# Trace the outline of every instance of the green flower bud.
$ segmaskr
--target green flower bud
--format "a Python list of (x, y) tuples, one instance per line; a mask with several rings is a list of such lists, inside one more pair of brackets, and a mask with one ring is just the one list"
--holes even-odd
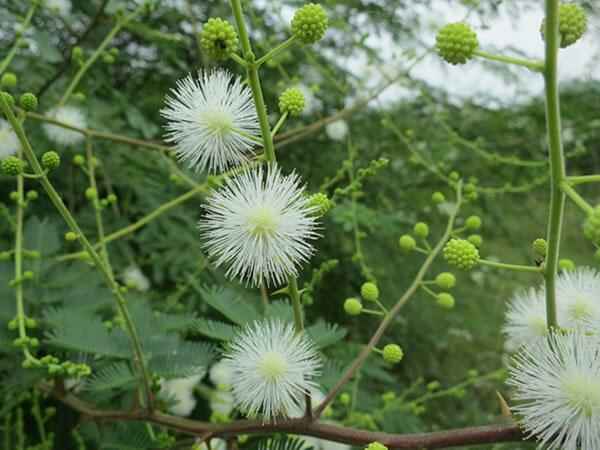
[(37, 199), (39, 195), (37, 191), (35, 190), (31, 190), (27, 192), (26, 197), (28, 200), (32, 201)]
[(574, 262), (570, 259), (563, 258), (565, 259), (560, 259), (558, 265), (560, 270), (567, 271), (571, 271), (575, 270), (576, 266)]
[(436, 48), (439, 55), (450, 64), (463, 64), (473, 57), (475, 51), (479, 45), (477, 36), (470, 26), (464, 23), (452, 23), (445, 26), (438, 31), (436, 38)]
[(445, 197), (443, 193), (439, 192), (434, 192), (432, 195), (432, 200), (434, 204), (439, 204), (444, 202), (445, 201)]
[(479, 261), (479, 253), (476, 247), (470, 242), (468, 240), (452, 238), (445, 246), (443, 250), (443, 256), (448, 263), (460, 269), (469, 270), (473, 268)]
[(115, 57), (111, 54), (106, 52), (102, 54), (102, 59), (104, 63), (109, 65), (114, 64), (115, 60)]
[[(560, 43), (561, 48), (565, 48), (573, 44), (579, 40), (587, 30), (587, 19), (585, 11), (582, 7), (574, 3), (565, 3), (559, 5), (559, 33), (561, 38)], [(545, 19), (541, 23), (540, 31), (543, 39), (545, 39)]]
[(416, 236), (424, 239), (429, 235), (429, 228), (427, 224), (423, 222), (419, 222), (415, 224), (414, 228), (414, 232)]
[(547, 243), (545, 239), (540, 238), (533, 240), (532, 247), (534, 252), (537, 256), (541, 257), (545, 257), (547, 253)]
[(465, 222), (465, 223), (466, 228), (473, 231), (478, 230), (481, 226), (482, 222), (480, 217), (478, 216), (473, 215), (473, 216), (468, 217)]
[(310, 196), (309, 201), (309, 207), (316, 207), (316, 215), (320, 217), (325, 215), (329, 211), (333, 205), (333, 202), (328, 198), (326, 194), (322, 193), (317, 193)]
[(323, 37), (328, 26), (328, 19), (327, 14), (321, 5), (312, 3), (309, 3), (297, 10), (294, 15), (291, 23), (292, 33), (305, 44), (311, 44), (317, 42)]
[(292, 116), (296, 116), (300, 115), (303, 110), (305, 106), (305, 100), (303, 92), (299, 88), (295, 87), (291, 87), (283, 91), (279, 98), (279, 108), (282, 114), (286, 112)]
[(448, 272), (442, 272), (436, 276), (435, 281), (437, 285), (438, 286), (443, 289), (449, 289), (453, 288), (456, 284), (456, 279), (454, 275), (452, 273)]
[(65, 240), (70, 242), (74, 241), (78, 239), (78, 235), (74, 232), (70, 231), (66, 233), (65, 234)]
[(22, 108), (26, 111), (34, 111), (37, 109), (38, 105), (38, 100), (36, 96), (32, 93), (28, 92), (22, 94), (19, 100), (19, 103), (21, 107)]
[(14, 156), (9, 156), (0, 162), (0, 167), (5, 174), (11, 176), (15, 176), (19, 175), (23, 172), (25, 165), (21, 159)]
[(592, 241), (595, 245), (600, 245), (600, 205), (597, 205), (593, 210), (588, 216), (584, 223), (583, 227), (583, 231), (586, 238)]
[(388, 450), (388, 448), (384, 445), (376, 441), (375, 442), (371, 442), (366, 448), (365, 446), (365, 450)]
[(81, 155), (75, 155), (73, 158), (73, 164), (77, 166), (83, 166), (85, 163), (85, 158)]
[(89, 200), (91, 201), (97, 198), (97, 190), (92, 187), (88, 187), (85, 192), (85, 197)]
[(416, 247), (416, 243), (415, 239), (411, 236), (407, 234), (402, 236), (399, 239), (399, 245), (401, 249), (407, 252), (409, 252), (415, 249)]
[(0, 261), (6, 261), (10, 259), (12, 253), (8, 251), (3, 251), (1, 252), (0, 253)]
[(427, 390), (431, 392), (436, 390), (440, 388), (440, 386), (441, 386), (439, 381), (433, 381), (429, 383), (428, 383), (426, 387), (427, 387)]
[(18, 81), (17, 77), (14, 73), (10, 72), (5, 72), (0, 79), (0, 87), (10, 89), (16, 87)]
[(59, 166), (61, 161), (58, 153), (54, 151), (48, 151), (43, 154), (41, 159), (43, 167), (49, 170), (55, 169)]
[(340, 403), (345, 406), (349, 405), (351, 402), (351, 396), (347, 393), (342, 393), (339, 398)]
[(86, 99), (86, 95), (82, 92), (78, 92), (74, 94), (73, 95), (72, 99), (78, 102), (84, 102)]
[(449, 175), (450, 180), (454, 181), (458, 181), (460, 178), (460, 174), (456, 171), (452, 171)]
[(386, 391), (388, 392), (384, 392), (381, 397), (384, 402), (385, 403), (389, 403), (395, 400), (396, 399), (396, 395), (395, 392), (391, 391)]
[(34, 278), (34, 272), (30, 270), (28, 270), (23, 272), (23, 279), (26, 280), (30, 280)]
[(361, 295), (364, 300), (369, 301), (376, 302), (379, 298), (379, 290), (376, 284), (372, 282), (365, 282), (361, 287)]
[(116, 195), (114, 194), (109, 194), (106, 199), (109, 204), (116, 204), (118, 199)]
[(482, 236), (477, 234), (473, 234), (473, 235), (468, 236), (467, 240), (478, 248), (481, 247), (483, 241)]
[(212, 58), (218, 60), (226, 60), (231, 54), (235, 53), (238, 47), (238, 37), (234, 27), (227, 21), (220, 18), (210, 18), (204, 25), (200, 35), (200, 41), (202, 49)]
[(9, 195), (9, 197), (12, 201), (16, 202), (19, 201), (19, 196), (18, 192), (14, 191), (11, 191)]
[(454, 297), (450, 294), (445, 292), (444, 292), (437, 294), (437, 296), (436, 303), (443, 308), (447, 309), (451, 309), (454, 307), (455, 303)]
[(386, 362), (393, 364), (395, 364), (401, 361), (404, 355), (402, 348), (396, 344), (387, 344), (383, 350), (383, 357)]
[(358, 299), (354, 298), (349, 298), (345, 300), (344, 305), (344, 309), (347, 314), (353, 316), (359, 315), (361, 313), (362, 309), (362, 305), (360, 301)]
[(72, 59), (78, 62), (82, 60), (83, 58), (83, 51), (81, 47), (79, 46), (75, 46), (72, 50), (71, 57), (72, 55)]
[(15, 102), (14, 97), (9, 93), (4, 91), (3, 90), (0, 94), (4, 99), (10, 108), (13, 108), (15, 104)]

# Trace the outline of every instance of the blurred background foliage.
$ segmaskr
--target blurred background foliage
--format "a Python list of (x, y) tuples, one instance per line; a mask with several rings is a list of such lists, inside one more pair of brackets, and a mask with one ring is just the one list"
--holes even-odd
[[(349, 174), (382, 157), (390, 162), (364, 181), (359, 192), (338, 197), (335, 208), (325, 217), (317, 254), (301, 279), (310, 282), (312, 270), (329, 262), (328, 269), (305, 298), (309, 323), (322, 319), (346, 329), (345, 343), (324, 349), (336, 370), (348, 363), (378, 324), (368, 316), (352, 319), (343, 313), (343, 299), (356, 295), (368, 275), (377, 280), (384, 304), (392, 305), (411, 281), (423, 256), (401, 252), (396, 241), (419, 220), (430, 224), (433, 239), (442, 234), (448, 208), (431, 202), (432, 193), (439, 190), (452, 199), (447, 183), (428, 169), (435, 166), (444, 176), (453, 170), (478, 180), (479, 198), (468, 204), (460, 217), (476, 214), (483, 218), (481, 254), (508, 262), (534, 263), (529, 243), (545, 234), (547, 195), (544, 107), (542, 99), (532, 98), (491, 106), (481, 97), (457, 102), (450, 95), (411, 77), (409, 69), (425, 51), (420, 36), (432, 27), (420, 11), (442, 0), (328, 0), (321, 3), (330, 12), (331, 28), (326, 38), (315, 47), (296, 47), (261, 71), (268, 106), (275, 112), (278, 94), (289, 85), (301, 82), (312, 94), (311, 112), (288, 122), (279, 141), (278, 158), (284, 169), (300, 172), (312, 192), (348, 186)], [(458, 276), (455, 309), (443, 310), (425, 294), (417, 293), (382, 341), (402, 344), (406, 356), (400, 365), (391, 368), (374, 355), (347, 392), (352, 394), (354, 412), (335, 402), (333, 418), (346, 424), (395, 432), (423, 431), (490, 423), (500, 418), (496, 391), (511, 397), (497, 373), (507, 362), (501, 330), (505, 305), (514, 290), (539, 282), (530, 275), (515, 275), (483, 267)], [(155, 11), (128, 25), (111, 43), (120, 51), (114, 63), (97, 62), (78, 88), (87, 98), (78, 105), (87, 113), (89, 128), (160, 143), (163, 125), (159, 112), (166, 94), (186, 73), (213, 65), (198, 49), (196, 35), (202, 23), (212, 16), (231, 17), (227, 1), (163, 0)], [(200, 193), (131, 234), (108, 244), (114, 269), (122, 275), (127, 267), (136, 264), (150, 281), (151, 290), (131, 294), (156, 311), (180, 317), (201, 317), (235, 323), (235, 319), (212, 306), (204, 286), (225, 285), (229, 294), (253, 305), (257, 294), (224, 280), (222, 271), (215, 270), (202, 252), (196, 227), (204, 194)], [(85, 319), (88, 309), (108, 320), (112, 317), (110, 293), (84, 261), (59, 258), (80, 249), (63, 239), (66, 228), (43, 193), (26, 212), (25, 247), (42, 252), (42, 261), (25, 261), (37, 276), (26, 296), (28, 315), (42, 318), (46, 341), (60, 340), (50, 330), (61, 306)], [(27, 47), (19, 50), (9, 69), (20, 77), (17, 92), (33, 91), (39, 96), (41, 112), (53, 107), (77, 68), (70, 60), (71, 50), (78, 45), (89, 56), (113, 26), (117, 8), (134, 8), (135, 1), (73, 0), (72, 14), (65, 18), (45, 9), (38, 11), (26, 36)], [(104, 213), (108, 233), (121, 229), (190, 189), (174, 169), (173, 160), (157, 151), (98, 139), (94, 140), (101, 194), (115, 193), (120, 201)], [(562, 101), (566, 149), (572, 175), (600, 172), (600, 83), (588, 80), (563, 86)], [(2, 379), (0, 410), (5, 435), (18, 427), (19, 411), (26, 410), (21, 422), (28, 446), (37, 442), (30, 405), (59, 406), (52, 400), (18, 396), (40, 379), (19, 367), (21, 354), (9, 348), (14, 335), (3, 328), (0, 332)], [(25, 125), (37, 153), (57, 149), (64, 163), (51, 178), (90, 237), (96, 236), (94, 212), (84, 195), (88, 177), (70, 162), (84, 147), (58, 148), (43, 135), (39, 122), (29, 121)], [(288, 36), (287, 16), (301, 1), (256, 0), (245, 5), (257, 54), (262, 54)], [(593, 251), (581, 235), (581, 214), (569, 205), (562, 256), (574, 259), (578, 265), (593, 264)], [(18, 21), (29, 6), (25, 0), (0, 0), (0, 59), (8, 53)], [(90, 448), (143, 448), (142, 440), (126, 443), (123, 436), (136, 437), (131, 428), (108, 427), (101, 432), (86, 426), (85, 441)], [(47, 426), (57, 434), (56, 448), (76, 448), (84, 437), (70, 434), (78, 422), (74, 413), (61, 406)], [(10, 192), (15, 189), (14, 179), (0, 176), (0, 251), (13, 246)], [(483, 0), (477, 5), (471, 3), (473, 17), (490, 24), (501, 6), (517, 14), (539, 2)], [(12, 277), (12, 263), (0, 261), (0, 322), (5, 323), (15, 316), (13, 294), (6, 282)], [(322, 124), (342, 110), (350, 130), (343, 142), (331, 139), (322, 127), (302, 128), (314, 123)], [(394, 61), (384, 61), (369, 42), (381, 35), (390, 36), (400, 49)], [(368, 103), (360, 102), (392, 78), (408, 94), (394, 99), (384, 93)], [(207, 331), (193, 332), (207, 324), (192, 321), (181, 326), (195, 339)], [(192, 417), (206, 419), (211, 415), (206, 402), (199, 403)], [(116, 399), (96, 393), (90, 396), (104, 405), (119, 406)], [(381, 397), (386, 391), (404, 399), (400, 408)], [(430, 399), (433, 381), (450, 392)], [(600, 198), (592, 185), (583, 192), (594, 205)], [(204, 176), (181, 168), (192, 181), (205, 182)], [(360, 70), (345, 63), (350, 57), (360, 61)], [(431, 275), (448, 268), (439, 260)], [(345, 334), (340, 330), (328, 335), (334, 342)], [(509, 443), (488, 448), (527, 448)], [(586, 3), (591, 14), (599, 12), (591, 0)]]

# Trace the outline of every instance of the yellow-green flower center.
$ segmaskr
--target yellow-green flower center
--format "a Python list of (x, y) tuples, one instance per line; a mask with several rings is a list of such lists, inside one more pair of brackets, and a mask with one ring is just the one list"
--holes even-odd
[(233, 121), (231, 115), (223, 111), (211, 110), (211, 111), (204, 113), (201, 118), (206, 127), (214, 134), (217, 134), (222, 136), (230, 132), (233, 128)]
[(259, 373), (269, 381), (275, 381), (285, 374), (287, 371), (288, 366), (287, 362), (283, 356), (279, 353), (275, 352), (267, 352), (259, 363), (258, 367)]
[(546, 336), (548, 332), (548, 330), (545, 319), (541, 317), (531, 317), (528, 321), (529, 328), (537, 335), (541, 337)]
[(593, 379), (592, 377), (579, 374), (566, 374), (563, 379), (562, 384), (562, 388), (570, 405), (578, 410), (587, 417), (591, 417), (595, 411), (600, 411), (600, 380)]
[(254, 209), (249, 215), (248, 220), (250, 231), (251, 234), (257, 236), (264, 236), (272, 234), (275, 232), (279, 223), (279, 218), (277, 213), (271, 208), (267, 206), (262, 206)]
[(589, 300), (583, 296), (579, 296), (575, 301), (569, 308), (569, 312), (574, 320), (579, 320), (587, 318), (591, 316), (593, 311)]

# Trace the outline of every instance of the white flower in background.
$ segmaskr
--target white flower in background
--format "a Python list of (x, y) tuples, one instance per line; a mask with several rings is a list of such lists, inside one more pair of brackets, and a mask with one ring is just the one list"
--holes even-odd
[(302, 111), (302, 115), (307, 116), (312, 114), (316, 112), (322, 108), (322, 104), (321, 100), (317, 98), (315, 94), (311, 88), (304, 84), (300, 84), (296, 86), (302, 93), (304, 97), (305, 103), (304, 109)]
[(516, 389), (514, 397), (519, 403), (512, 407), (515, 412), (522, 416), (522, 424), (529, 434), (535, 436), (540, 442), (540, 446), (549, 450), (584, 450), (600, 449), (600, 343), (598, 336), (576, 332), (567, 334), (553, 334), (547, 339), (541, 339), (525, 347), (515, 358), (508, 383)]
[(220, 390), (216, 390), (210, 395), (210, 399), (209, 403), (212, 411), (228, 416), (233, 411), (235, 404), (233, 394), (230, 392)]
[[(217, 438), (210, 440), (210, 449), (213, 450), (227, 450), (227, 444), (225, 440)], [(208, 450), (208, 446), (207, 446), (206, 442), (202, 442), (200, 445), (196, 444), (192, 447), (192, 449), (199, 450)]]
[(20, 147), (20, 143), (17, 136), (13, 130), (11, 125), (6, 121), (0, 118), (0, 159), (3, 159), (16, 153)]
[(135, 265), (130, 265), (124, 270), (123, 275), (123, 280), (126, 286), (135, 288), (143, 292), (147, 291), (150, 287), (150, 283), (147, 277), (143, 273), (139, 267)]
[[(58, 109), (54, 108), (48, 111), (47, 116), (60, 122), (62, 122), (77, 128), (87, 128), (87, 121), (82, 111), (76, 107), (70, 106), (63, 106)], [(81, 142), (84, 138), (84, 134), (72, 130), (48, 123), (44, 123), (43, 128), (49, 139), (58, 144), (65, 145), (73, 145)]]
[(229, 167), (247, 162), (250, 155), (254, 154), (252, 149), (255, 144), (252, 138), (259, 136), (259, 123), (251, 90), (242, 82), (241, 78), (234, 76), (226, 70), (219, 69), (211, 71), (199, 72), (197, 78), (190, 76), (176, 82), (176, 87), (166, 99), (166, 107), (161, 111), (161, 115), (168, 120), (166, 141), (175, 143), (177, 157), (197, 171), (207, 169), (212, 172), (223, 171)]
[(455, 212), (456, 208), (456, 204), (452, 202), (443, 202), (437, 205), (437, 207), (439, 212), (444, 215), (449, 216)]
[(194, 388), (202, 378), (203, 374), (199, 374), (184, 378), (180, 378), (163, 381), (161, 383), (160, 395), (164, 398), (174, 400), (174, 404), (169, 407), (169, 411), (173, 414), (180, 416), (188, 416), (193, 410), (196, 404), (196, 400), (193, 393)]
[(346, 121), (342, 119), (329, 123), (326, 127), (326, 132), (329, 138), (336, 141), (342, 141), (346, 136), (348, 132), (349, 127)]
[(526, 291), (520, 291), (515, 294), (511, 300), (506, 313), (506, 320), (503, 331), (506, 336), (506, 342), (505, 346), (507, 351), (516, 351), (523, 345), (528, 344), (546, 336), (548, 332), (546, 317), (546, 309), (544, 293), (543, 291), (532, 288)]
[(595, 269), (583, 267), (573, 271), (564, 271), (559, 274), (556, 281), (556, 291), (557, 301), (562, 307), (560, 319), (561, 319), (561, 325), (568, 329), (584, 327), (592, 323), (600, 321), (600, 275)]
[(304, 448), (308, 449), (312, 447), (315, 450), (351, 450), (351, 446), (346, 444), (317, 438), (309, 436), (301, 436), (301, 438), (304, 442)]
[(220, 360), (211, 366), (209, 373), (209, 378), (212, 383), (218, 388), (227, 389), (231, 387), (233, 379), (233, 374), (231, 368), (228, 363), (224, 360)]
[(309, 200), (300, 184), (300, 178), (294, 173), (284, 177), (277, 166), (273, 164), (266, 168), (260, 167), (246, 171), (229, 180), (226, 185), (214, 192), (207, 200), (205, 217), (198, 224), (205, 241), (204, 245), (210, 257), (214, 259), (217, 266), (227, 265), (226, 275), (231, 278), (237, 277), (241, 280), (256, 286), (263, 282), (267, 285), (280, 285), (286, 282), (289, 276), (298, 274), (298, 265), (307, 261), (315, 250), (309, 241), (317, 237), (315, 215), (316, 207), (309, 205)]
[(231, 342), (229, 350), (225, 357), (233, 372), (235, 381), (232, 390), (236, 406), (243, 412), (250, 416), (262, 415), (266, 421), (287, 416), (303, 404), (305, 393), (316, 387), (313, 378), (317, 376), (321, 365), (321, 361), (314, 345), (306, 334), (296, 334), (293, 325), (276, 320), (255, 321), (247, 327)]
[(70, 14), (72, 6), (70, 0), (44, 0), (44, 6), (52, 12), (57, 13), (61, 16), (67, 16)]

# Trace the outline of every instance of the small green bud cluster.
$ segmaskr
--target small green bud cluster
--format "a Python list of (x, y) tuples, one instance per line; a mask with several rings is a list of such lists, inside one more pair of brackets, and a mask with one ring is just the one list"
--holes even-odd
[(78, 239), (78, 237), (77, 233), (70, 231), (66, 233), (65, 234), (65, 240), (70, 242), (74, 241)]
[(479, 253), (476, 247), (469, 241), (462, 239), (452, 238), (445, 246), (443, 250), (443, 254), (446, 261), (451, 265), (464, 270), (470, 270), (479, 262)]
[(9, 93), (4, 91), (3, 90), (0, 94), (9, 107), (12, 108), (15, 106), (15, 100), (13, 96)]
[(586, 238), (592, 241), (595, 245), (600, 245), (600, 205), (597, 205), (593, 210), (588, 216), (584, 223), (583, 228), (584, 234)]
[(37, 109), (38, 105), (38, 100), (36, 96), (32, 93), (28, 92), (21, 94), (19, 101), (20, 106), (26, 111), (34, 111)]
[(404, 353), (402, 349), (399, 345), (395, 344), (387, 344), (383, 349), (383, 355), (384, 361), (392, 364), (396, 364), (402, 360)]
[(478, 47), (478, 40), (476, 34), (468, 24), (462, 23), (451, 23), (440, 29), (436, 37), (436, 48), (439, 55), (445, 60), (451, 64), (463, 64), (473, 57), (474, 52)]
[(48, 151), (43, 154), (41, 159), (42, 165), (45, 169), (52, 170), (56, 169), (60, 164), (61, 160), (59, 154), (54, 151)]
[(295, 87), (291, 87), (283, 91), (279, 98), (279, 108), (282, 114), (286, 112), (292, 116), (296, 116), (300, 115), (303, 110), (305, 106), (305, 98), (303, 92), (299, 88)]
[(441, 307), (445, 309), (451, 309), (453, 308), (455, 304), (455, 300), (453, 296), (449, 293), (445, 292), (442, 292), (437, 294), (436, 303)]
[(16, 176), (22, 174), (24, 169), (25, 165), (24, 161), (17, 157), (13, 156), (9, 156), (0, 162), (0, 167), (5, 174), (11, 176)]
[(347, 314), (353, 316), (359, 315), (362, 311), (363, 305), (362, 307), (362, 303), (356, 298), (353, 297), (346, 299), (344, 303), (344, 309)]
[(559, 260), (558, 265), (560, 270), (567, 271), (571, 271), (575, 270), (576, 266), (573, 260), (565, 258)]
[(453, 288), (456, 284), (456, 278), (452, 273), (448, 272), (443, 272), (439, 274), (435, 277), (435, 282), (437, 286), (443, 289), (449, 289)]
[(545, 257), (547, 253), (547, 244), (546, 240), (541, 238), (538, 238), (533, 241), (532, 246), (534, 252), (536, 256), (541, 257)]
[(365, 282), (361, 287), (361, 295), (364, 300), (368, 301), (375, 302), (379, 300), (379, 295), (380, 295), (378, 287), (375, 283), (371, 282)]
[(39, 345), (39, 341), (36, 337), (22, 336), (24, 337), (19, 337), (14, 339), (13, 342), (13, 346), (23, 349), (28, 348), (37, 348)]
[(411, 235), (405, 234), (400, 237), (398, 242), (400, 247), (403, 251), (409, 252), (415, 249), (416, 247), (416, 241)]
[(14, 73), (10, 72), (5, 72), (0, 79), (0, 87), (8, 89), (12, 89), (16, 87), (18, 82), (18, 78), (17, 77)]
[[(565, 48), (577, 42), (587, 30), (587, 17), (583, 8), (577, 4), (573, 3), (565, 3), (559, 5), (559, 33), (561, 38), (560, 43), (560, 48)], [(545, 19), (541, 23), (540, 31), (542, 35), (542, 39), (545, 39)]]
[(365, 450), (388, 450), (388, 448), (384, 445), (376, 441), (375, 442), (371, 442), (366, 448), (365, 446)]
[(73, 159), (72, 161), (75, 166), (83, 166), (85, 163), (85, 159), (83, 155), (77, 154), (73, 157)]
[(465, 225), (466, 229), (473, 231), (475, 231), (481, 228), (482, 222), (480, 217), (474, 215), (469, 217), (465, 220)]
[(351, 401), (351, 397), (350, 394), (343, 392), (345, 393), (340, 394), (339, 400), (342, 405), (346, 406), (350, 405)]
[(225, 60), (238, 49), (238, 37), (234, 27), (226, 20), (219, 18), (210, 18), (204, 26), (200, 34), (200, 42), (203, 49), (210, 57), (216, 60)]
[(29, 190), (26, 194), (26, 199), (32, 201), (37, 199), (39, 195), (37, 191), (35, 190)]
[(322, 193), (317, 193), (312, 195), (309, 199), (309, 203), (308, 203), (310, 207), (314, 207), (316, 209), (315, 214), (320, 217), (325, 215), (333, 206), (333, 202), (328, 198), (326, 194)]
[(429, 233), (429, 227), (426, 223), (422, 222), (419, 222), (414, 225), (414, 229), (413, 230), (415, 235), (420, 238), (424, 239), (428, 237)]
[(437, 205), (442, 203), (446, 200), (444, 195), (443, 193), (438, 191), (439, 192), (434, 192), (432, 195), (432, 202)]
[(467, 240), (471, 243), (476, 247), (481, 247), (483, 240), (482, 236), (478, 234), (473, 234), (468, 236)]
[(321, 5), (312, 3), (309, 3), (297, 10), (294, 15), (291, 23), (292, 33), (305, 44), (312, 44), (322, 39), (328, 26), (328, 19), (327, 14)]

